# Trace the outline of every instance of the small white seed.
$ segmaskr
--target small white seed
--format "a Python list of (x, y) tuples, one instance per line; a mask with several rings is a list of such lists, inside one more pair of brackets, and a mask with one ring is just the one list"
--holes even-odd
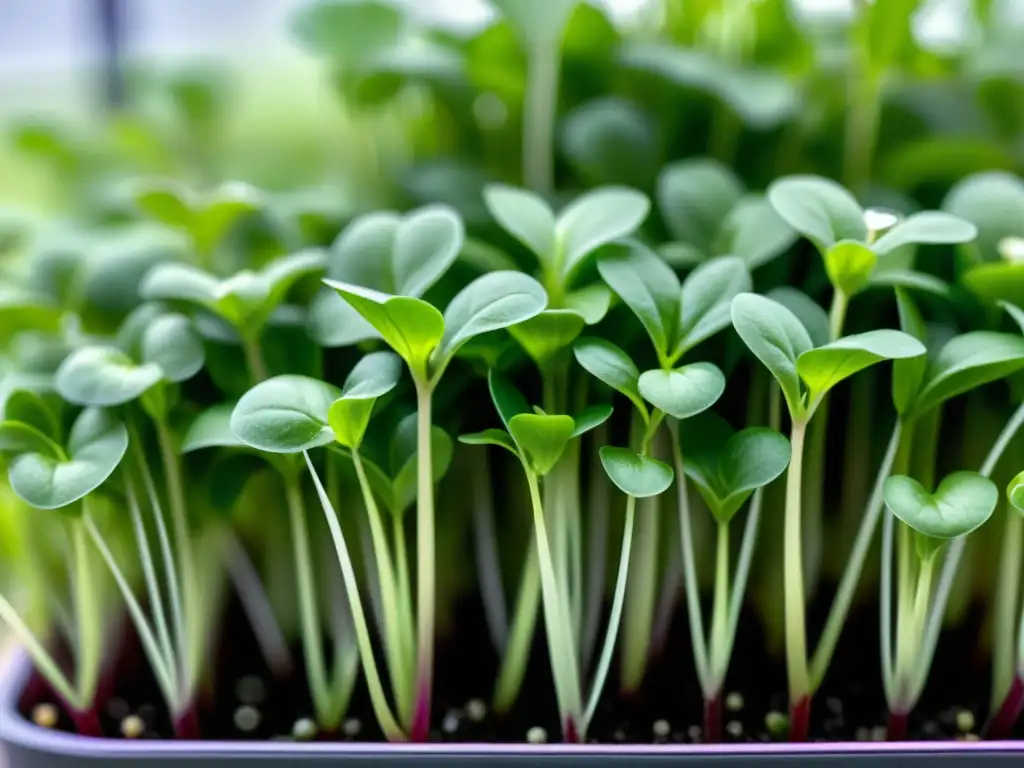
[(976, 723), (974, 715), (970, 710), (963, 709), (958, 712), (956, 716), (956, 724), (957, 730), (963, 733), (968, 733), (973, 731)]
[(145, 733), (146, 729), (146, 725), (143, 719), (137, 715), (128, 715), (121, 720), (120, 729), (122, 736), (127, 739), (134, 739), (141, 738)]
[(237, 729), (244, 732), (252, 732), (258, 728), (262, 718), (260, 712), (256, 708), (249, 705), (244, 705), (235, 709), (234, 718), (234, 723)]
[(356, 718), (348, 718), (343, 722), (342, 731), (345, 736), (349, 738), (355, 738), (361, 731), (361, 721)]
[(745, 703), (742, 694), (738, 692), (732, 692), (727, 695), (724, 703), (727, 710), (731, 712), (737, 712), (743, 710)]
[(481, 699), (475, 698), (468, 701), (465, 706), (465, 711), (468, 718), (473, 722), (478, 723), (483, 721), (487, 715), (487, 704)]
[(441, 729), (443, 733), (449, 734), (453, 734), (458, 731), (460, 723), (460, 716), (457, 710), (449, 710), (445, 715), (442, 721)]
[(32, 711), (32, 719), (35, 724), (44, 728), (53, 728), (58, 724), (59, 718), (59, 711), (53, 704), (47, 703), (43, 703), (35, 706)]
[(664, 739), (669, 737), (671, 733), (671, 724), (665, 719), (657, 719), (652, 726), (652, 730), (655, 737), (659, 739)]
[(543, 727), (535, 726), (528, 730), (526, 737), (528, 743), (533, 744), (541, 744), (547, 742), (547, 736), (546, 731)]
[(314, 739), (318, 732), (318, 727), (314, 720), (307, 718), (300, 718), (293, 723), (292, 736), (295, 740), (308, 741)]
[(765, 724), (767, 729), (772, 735), (777, 736), (784, 735), (788, 727), (788, 718), (785, 713), (777, 711), (769, 711), (765, 717)]
[(744, 730), (742, 725), (739, 721), (733, 720), (727, 723), (726, 728), (727, 733), (734, 738), (740, 738), (743, 734)]

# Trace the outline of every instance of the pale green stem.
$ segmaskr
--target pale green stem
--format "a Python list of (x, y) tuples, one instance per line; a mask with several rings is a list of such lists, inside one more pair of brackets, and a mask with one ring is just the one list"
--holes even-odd
[(262, 353), (258, 337), (246, 336), (242, 336), (242, 345), (247, 365), (250, 375), (254, 382), (258, 383), (267, 379), (269, 375)]
[(830, 326), (830, 337), (833, 342), (842, 337), (849, 300), (845, 293), (838, 288), (835, 288), (829, 314)]
[(676, 481), (677, 505), (680, 525), (682, 558), (691, 643), (698, 677), (703, 693), (707, 696), (710, 682), (707, 648), (700, 602), (699, 584), (696, 572), (688, 494), (686, 489), (682, 450), (679, 441), (679, 427), (677, 419), (669, 419), (668, 426), (670, 431)]
[[(396, 576), (398, 583), (398, 607), (399, 627), (401, 634), (401, 646), (407, 669), (411, 672), (415, 663), (414, 634), (410, 574), (405, 533), (402, 515), (394, 515), (393, 519), (393, 534), (396, 557)], [(412, 687), (410, 679), (409, 689), (411, 694)]]
[(494, 707), (500, 714), (509, 711), (518, 696), (526, 670), (535, 629), (541, 593), (541, 577), (539, 567), (536, 537), (531, 537), (523, 567), (514, 614), (495, 691)]
[(57, 663), (4, 595), (0, 595), (0, 618), (5, 622), (32, 659), (37, 670), (65, 701), (80, 711), (87, 705), (61, 670)]
[(533, 510), (535, 535), (537, 544), (543, 596), (543, 605), (550, 657), (560, 713), (560, 720), (563, 728), (570, 719), (582, 728), (579, 718), (582, 706), (579, 673), (574, 647), (569, 634), (570, 627), (564, 623), (567, 613), (561, 604), (562, 592), (557, 585), (556, 574), (538, 484), (536, 476), (524, 462)]
[(902, 422), (897, 421), (877, 475), (875, 483), (852, 549), (830, 609), (828, 617), (811, 662), (811, 689), (816, 691), (824, 679), (853, 601), (863, 568), (884, 503), (883, 493), (885, 480), (890, 475), (902, 434)]
[(1024, 527), (1024, 517), (1012, 508), (1007, 508), (1004, 513), (1006, 517), (1003, 533), (1002, 548), (995, 601), (995, 617), (993, 633), (993, 661), (991, 695), (991, 711), (997, 711), (1012, 683), (1016, 667), (1014, 631), (1016, 627), (1015, 614), (1018, 605), (1022, 555), (1022, 531)]
[(895, 679), (893, 655), (894, 651), (892, 637), (892, 568), (894, 521), (894, 516), (888, 513), (883, 521), (882, 542), (881, 549), (882, 553), (880, 579), (880, 647), (882, 662), (883, 685), (887, 702), (893, 702), (895, 695)]
[(560, 40), (556, 38), (533, 46), (527, 53), (528, 60), (523, 122), (523, 181), (525, 186), (545, 196), (554, 192), (554, 132), (557, 113), (560, 59)]
[(714, 699), (720, 691), (729, 665), (728, 615), (729, 601), (729, 534), (728, 523), (719, 522), (718, 526), (715, 579), (710, 647), (711, 692), (705, 694), (705, 699)]
[(751, 500), (745, 526), (732, 589), (730, 593), (730, 599), (727, 637), (724, 657), (727, 663), (730, 659), (736, 636), (748, 579), (753, 561), (753, 556), (758, 534), (760, 516), (763, 505), (764, 487), (756, 489)]
[(657, 595), (661, 517), (660, 498), (656, 496), (640, 499), (640, 518), (636, 526), (636, 542), (632, 552), (632, 566), (633, 578), (629, 581), (626, 605), (625, 627), (622, 640), (621, 685), (624, 692), (636, 692), (641, 687), (646, 670), (654, 619), (654, 611)]
[(435, 567), (435, 532), (431, 433), (432, 429), (432, 399), (430, 386), (417, 382), (417, 596), (417, 680), (415, 696), (419, 729), (425, 734), (429, 723), (434, 657)]
[(284, 478), (287, 507), (291, 526), (302, 632), (303, 651), (307, 672), (307, 676), (317, 716), (323, 726), (328, 728), (337, 724), (324, 721), (331, 707), (331, 697), (328, 689), (319, 617), (316, 599), (316, 590), (306, 517), (306, 513), (298, 478), (292, 473)]
[(918, 666), (923, 660), (919, 652), (919, 645), (927, 616), (931, 585), (936, 560), (934, 553), (921, 563), (917, 576), (916, 590), (908, 590), (907, 595), (913, 594), (913, 605), (905, 604), (898, 608), (899, 613), (907, 615), (904, 623), (907, 629), (906, 639), (898, 638), (901, 645), (897, 658), (896, 675), (896, 684), (897, 700), (889, 702), (890, 710), (899, 713), (908, 713), (914, 706), (918, 696), (912, 691), (918, 671)]
[(183, 703), (180, 699), (177, 684), (170, 665), (171, 660), (164, 658), (150, 626), (128, 582), (94, 522), (88, 513), (84, 513), (84, 522), (87, 531), (110, 571), (121, 593), (154, 673), (172, 715), (178, 715)]
[(589, 726), (598, 705), (609, 671), (621, 622), (629, 569), (635, 513), (636, 497), (627, 496), (623, 537), (618, 572), (611, 611), (605, 637), (582, 722), (580, 726), (581, 732), (585, 732)]
[(339, 565), (341, 569), (350, 606), (364, 672), (374, 713), (385, 736), (391, 741), (403, 741), (407, 738), (389, 708), (373, 653), (372, 642), (354, 570), (343, 533), (335, 512), (307, 452), (303, 451), (303, 455), (309, 472), (313, 480), (331, 535)]
[[(943, 564), (921, 646), (922, 652), (922, 662), (918, 669), (918, 679), (915, 686), (915, 694), (919, 697), (936, 648), (949, 596), (966, 543), (967, 537), (958, 537), (950, 543)], [(980, 473), (986, 477), (991, 476), (1006, 449), (1024, 423), (1024, 403), (1017, 408), (1007, 423), (994, 444), (981, 468)]]
[(913, 577), (914, 553), (912, 529), (901, 521), (896, 521), (898, 551), (897, 556), (896, 662), (895, 669), (896, 695), (898, 701), (890, 703), (898, 712), (908, 696), (915, 644), (915, 627), (916, 607), (910, 607), (915, 600)]
[(86, 531), (81, 519), (75, 518), (68, 522), (74, 568), (73, 590), (77, 623), (75, 658), (80, 709), (88, 709), (94, 700), (102, 663), (103, 647), (103, 627), (99, 593), (92, 568)]
[(802, 469), (805, 437), (807, 422), (801, 419), (793, 419), (790, 438), (792, 456), (787, 474), (784, 534), (784, 591), (787, 669), (790, 701), (794, 705), (809, 694), (809, 682), (807, 666), (804, 592), (802, 560), (801, 514)]
[(351, 454), (366, 509), (377, 566), (383, 613), (384, 637), (384, 647), (394, 695), (401, 721), (406, 724), (410, 723), (413, 690), (412, 681), (412, 671), (407, 664), (412, 660), (405, 655), (399, 607), (398, 588), (387, 535), (382, 524), (380, 513), (366, 475), (358, 450), (353, 449)]
[[(587, 590), (582, 647), (582, 668), (589, 668), (597, 637), (605, 589), (610, 491), (607, 476), (601, 467), (598, 450), (592, 450), (588, 503)], [(607, 427), (603, 425), (594, 432), (592, 445), (602, 446), (607, 443)]]
[(482, 449), (471, 452), (471, 477), (473, 500), (473, 530), (475, 559), (486, 622), (492, 644), (497, 652), (504, 653), (507, 647), (509, 628), (505, 595), (494, 523), (493, 485), (488, 449)]

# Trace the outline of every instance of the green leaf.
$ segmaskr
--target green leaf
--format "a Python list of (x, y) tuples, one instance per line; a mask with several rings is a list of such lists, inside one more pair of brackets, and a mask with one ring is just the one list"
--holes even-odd
[(927, 370), (923, 383), (910, 411), (914, 416), (919, 417), (945, 401), (985, 384), (1002, 379), (1024, 368), (1024, 337), (988, 331), (977, 331), (963, 334), (955, 337), (945, 344)]
[(611, 305), (612, 293), (606, 285), (596, 283), (568, 293), (564, 300), (565, 307), (578, 313), (584, 320), (587, 325), (595, 325), (605, 317)]
[(818, 347), (829, 343), (831, 336), (830, 322), (827, 312), (807, 294), (795, 288), (788, 286), (780, 286), (766, 293), (767, 298), (774, 300), (785, 307), (797, 317), (804, 326), (810, 337), (814, 347)]
[(55, 411), (39, 392), (27, 389), (14, 389), (0, 405), (0, 420), (18, 422), (32, 427), (53, 440), (59, 440), (61, 431), (58, 415)]
[(674, 239), (692, 245), (705, 254), (713, 255), (719, 231), (729, 214), (739, 202), (744, 192), (742, 183), (730, 169), (713, 159), (697, 158), (673, 163), (665, 167), (658, 180), (656, 196), (659, 208), (670, 233)]
[(393, 45), (399, 40), (402, 19), (397, 9), (386, 3), (372, 0), (314, 0), (302, 7), (293, 17), (291, 27), (293, 33), (306, 49), (317, 55), (324, 56), (340, 64), (351, 66), (362, 64), (372, 55)]
[(172, 228), (190, 230), (192, 225), (192, 202), (189, 190), (177, 183), (170, 180), (156, 179), (158, 180), (147, 180), (136, 185), (132, 191), (132, 198), (136, 207), (147, 216)]
[(721, 224), (712, 252), (716, 254), (729, 254), (741, 257), (751, 271), (773, 260), (791, 248), (797, 239), (797, 235), (763, 195), (748, 195), (739, 201), (729, 213)]
[(603, 446), (599, 451), (600, 460), (606, 473), (613, 483), (625, 494), (638, 498), (657, 496), (667, 490), (672, 484), (674, 473), (670, 466), (660, 461), (634, 452), (629, 449), (611, 446)]
[(611, 342), (595, 338), (585, 338), (577, 341), (573, 349), (576, 360), (586, 371), (610, 387), (628, 397), (646, 419), (647, 409), (639, 393), (639, 370), (625, 352)]
[(978, 296), (990, 302), (1004, 301), (1024, 307), (1024, 262), (1018, 261), (981, 263), (973, 266), (961, 275), (961, 281), (971, 291)]
[(848, 297), (853, 297), (865, 289), (869, 283), (873, 271), (877, 263), (877, 256), (873, 250), (860, 242), (849, 240), (843, 240), (828, 247), (824, 255), (825, 268), (832, 285)]
[(307, 319), (309, 336), (319, 345), (326, 348), (334, 348), (354, 345), (364, 341), (380, 338), (379, 332), (358, 313), (349, 303), (333, 290), (327, 289), (318, 292), (311, 302)]
[(727, 327), (731, 321), (730, 311), (732, 299), (739, 294), (752, 290), (752, 278), (743, 260), (736, 256), (721, 256), (701, 264), (688, 275), (682, 286), (682, 305), (678, 338), (672, 355), (677, 358), (693, 347)]
[(341, 391), (341, 396), (329, 407), (328, 420), (337, 441), (347, 448), (358, 449), (366, 432), (376, 399), (393, 390), (401, 377), (402, 361), (397, 355), (387, 351), (368, 354), (359, 361), (346, 379)]
[(941, 297), (947, 297), (951, 294), (949, 285), (942, 280), (931, 275), (911, 270), (889, 268), (887, 269), (877, 269), (870, 277), (870, 286), (899, 287), (911, 289)]
[(743, 293), (734, 298), (731, 307), (732, 320), (737, 332), (746, 345), (777, 380), (787, 401), (791, 414), (801, 414), (804, 407), (799, 376), (797, 370), (797, 361), (800, 356), (812, 349), (812, 343), (807, 330), (797, 317), (780, 303), (753, 293)]
[(639, 377), (638, 385), (640, 394), (655, 407), (678, 419), (687, 419), (710, 408), (721, 396), (725, 388), (725, 376), (718, 367), (710, 363), (698, 362), (668, 371), (658, 369), (645, 372)]
[(534, 253), (542, 265), (554, 268), (556, 257), (556, 225), (554, 213), (542, 198), (532, 192), (502, 184), (489, 184), (483, 190), (484, 202), (489, 212), (502, 228), (511, 234)]
[(895, 516), (925, 538), (918, 537), (918, 549), (924, 559), (930, 556), (944, 541), (969, 534), (984, 524), (993, 513), (999, 498), (998, 488), (991, 480), (975, 472), (964, 472), (949, 474), (939, 484), (934, 494), (929, 494), (919, 482), (907, 476), (892, 476), (886, 479), (884, 486), (884, 498), (887, 506)]
[(617, 96), (607, 96), (589, 100), (574, 109), (561, 121), (561, 149), (579, 177), (590, 187), (606, 184), (620, 183), (642, 189), (648, 188), (655, 175), (661, 150), (657, 137), (657, 129), (652, 118), (643, 110), (632, 102)]
[(872, 251), (881, 256), (905, 245), (914, 244), (958, 244), (970, 242), (978, 236), (977, 228), (971, 223), (951, 214), (937, 211), (925, 211), (912, 214), (898, 223), (872, 245)]
[(232, 414), (235, 408), (235, 403), (228, 402), (212, 406), (200, 412), (191, 422), (182, 442), (181, 451), (184, 454), (199, 450), (216, 447), (236, 448), (245, 446), (231, 427)]
[(443, 317), (444, 333), (435, 353), (434, 364), (437, 371), (442, 370), (461, 345), (475, 336), (492, 331), (506, 328), (525, 321), (541, 313), (547, 305), (547, 295), (542, 286), (534, 279), (520, 272), (506, 271), (486, 274), (474, 280), (455, 296), (449, 304)]
[(162, 369), (155, 362), (138, 365), (117, 348), (104, 346), (88, 346), (76, 350), (69, 355), (57, 370), (54, 383), (61, 396), (69, 402), (80, 405), (107, 407), (121, 405), (133, 401), (165, 378)]
[(59, 458), (43, 453), (23, 453), (11, 461), (8, 471), (11, 488), (19, 497), (32, 506), (41, 509), (56, 509), (65, 507), (81, 499), (102, 485), (118, 467), (128, 447), (128, 434), (125, 426), (108, 411), (96, 408), (88, 408), (81, 413), (72, 427), (67, 444), (67, 458)]
[[(913, 404), (922, 382), (928, 365), (927, 355), (895, 361), (893, 367), (892, 391), (893, 401), (897, 411), (901, 415), (905, 414)], [(901, 330), (924, 343), (927, 339), (927, 329), (918, 308), (907, 291), (897, 288), (896, 294)]]
[(1024, 332), (1024, 309), (1006, 302), (1001, 302), (1000, 305), (1011, 317), (1020, 329), (1023, 334)]
[(343, 231), (331, 248), (327, 267), (328, 277), (333, 280), (388, 294), (419, 298), (444, 275), (458, 257), (465, 240), (464, 224), (454, 209), (444, 205), (427, 205), (410, 212), (403, 217), (390, 212), (371, 213), (355, 220)]
[(575, 424), (570, 416), (529, 413), (521, 413), (511, 418), (508, 425), (511, 435), (525, 456), (533, 472), (540, 476), (546, 475), (557, 463), (575, 432)]
[[(412, 413), (400, 421), (393, 434), (390, 447), (390, 462), (394, 476), (392, 510), (396, 514), (400, 514), (407, 510), (416, 500), (418, 473), (417, 452), (418, 426), (416, 413)], [(435, 484), (443, 478), (450, 466), (454, 449), (451, 440), (445, 431), (436, 425), (431, 427), (431, 439), (432, 477)]]
[(530, 319), (509, 328), (509, 332), (537, 364), (543, 368), (558, 352), (570, 346), (583, 330), (585, 323), (583, 317), (574, 311), (568, 310), (548, 309)]
[(574, 417), (575, 429), (572, 437), (579, 437), (604, 423), (609, 419), (613, 412), (613, 407), (610, 405), (594, 405), (586, 408)]
[(141, 360), (147, 364), (156, 364), (162, 372), (164, 379), (174, 382), (186, 381), (196, 375), (203, 367), (205, 360), (205, 353), (201, 340), (187, 317), (176, 313), (160, 315), (144, 331), (141, 341)]
[(294, 375), (281, 375), (261, 382), (244, 394), (235, 407), (230, 420), (230, 428), (246, 445), (271, 453), (297, 453), (334, 442), (335, 437), (328, 424), (328, 416), (331, 406), (342, 394), (338, 388), (309, 377)]
[(572, 12), (580, 0), (553, 0), (543, 3), (523, 3), (518, 0), (490, 0), (518, 34), (524, 46), (529, 49), (554, 45), (560, 41)]
[(958, 182), (949, 192), (942, 205), (944, 210), (974, 224), (978, 231), (977, 240), (972, 250), (976, 247), (980, 261), (991, 262), (1000, 260), (999, 245), (1004, 238), (1014, 236), (1024, 236), (1024, 182), (1014, 174), (1000, 171), (990, 171), (973, 175)]
[(673, 271), (647, 247), (637, 242), (614, 243), (603, 249), (598, 260), (598, 269), (602, 278), (631, 309), (643, 325), (655, 348), (660, 360), (667, 358), (675, 344), (681, 320), (681, 286)]
[(446, 332), (445, 319), (438, 310), (426, 302), (416, 298), (400, 296), (392, 296), (356, 286), (327, 279), (323, 282), (338, 292), (381, 336), (406, 362), (416, 377), (426, 382), (428, 376), (427, 364), (431, 354), (441, 341)]
[(155, 266), (147, 273), (140, 286), (140, 291), (142, 298), (153, 301), (174, 300), (209, 306), (216, 300), (219, 288), (218, 280), (211, 275), (193, 266), (176, 262), (165, 262)]
[(587, 256), (602, 246), (633, 234), (646, 219), (650, 209), (650, 203), (647, 197), (640, 192), (625, 187), (607, 186), (583, 193), (559, 213), (556, 225), (556, 237), (561, 255), (560, 262), (562, 278), (568, 278)]
[(504, 431), (496, 429), (490, 429), (477, 433), (472, 433), (459, 436), (458, 440), (464, 444), (473, 445), (492, 445), (501, 447), (518, 456), (518, 450), (516, 445), (508, 433)]
[(233, 227), (245, 217), (258, 211), (264, 204), (262, 196), (258, 190), (247, 184), (235, 181), (229, 181), (221, 184), (207, 193), (193, 214), (192, 233), (197, 249), (203, 253), (209, 253), (214, 251)]
[(772, 206), (789, 226), (815, 243), (819, 250), (823, 250), (842, 240), (848, 239), (863, 242), (867, 236), (867, 228), (864, 222), (862, 209), (853, 196), (843, 187), (824, 177), (809, 175), (796, 175), (775, 181), (768, 187), (767, 196)]
[(866, 368), (884, 360), (906, 359), (926, 355), (926, 349), (922, 343), (906, 333), (889, 329), (882, 329), (843, 337), (822, 347), (806, 351), (797, 358), (797, 371), (808, 387), (812, 401), (818, 399), (841, 381)]
[(719, 520), (726, 523), (733, 517), (753, 491), (770, 483), (782, 475), (789, 464), (791, 456), (791, 448), (788, 440), (778, 432), (762, 427), (750, 427), (730, 437), (718, 459), (718, 469), (721, 485), (725, 492), (719, 508)]
[(1009, 504), (1017, 511), (1024, 514), (1024, 471), (1016, 475), (1010, 482), (1007, 487), (1006, 493)]
[(512, 384), (510, 380), (495, 368), (491, 368), (488, 372), (488, 384), (491, 397), (500, 418), (506, 429), (509, 429), (509, 423), (514, 416), (525, 413), (530, 413), (531, 409), (522, 393)]
[(0, 452), (13, 454), (34, 453), (58, 459), (63, 457), (63, 449), (52, 439), (34, 426), (19, 421), (5, 420), (0, 422)]

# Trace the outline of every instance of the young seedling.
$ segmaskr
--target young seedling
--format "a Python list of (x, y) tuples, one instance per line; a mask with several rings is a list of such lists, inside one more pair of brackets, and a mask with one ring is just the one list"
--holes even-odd
[[(484, 201), (493, 219), (530, 250), (539, 263), (541, 280), (548, 295), (548, 309), (508, 330), (540, 369), (543, 383), (543, 409), (554, 414), (583, 406), (586, 380), (573, 384), (567, 351), (586, 326), (596, 324), (606, 315), (612, 294), (599, 282), (580, 287), (575, 285), (586, 264), (602, 245), (633, 232), (647, 216), (650, 203), (642, 193), (623, 187), (603, 187), (583, 194), (556, 216), (541, 196), (517, 188), (496, 184), (484, 188)], [(544, 505), (548, 511), (556, 571), (569, 585), (570, 611), (581, 658), (587, 658), (593, 638), (584, 632), (586, 626), (595, 626), (596, 616), (586, 614), (585, 605), (599, 607), (598, 601), (583, 594), (580, 483), (580, 441), (571, 442), (543, 485)], [(505, 713), (515, 702), (525, 674), (542, 590), (535, 546), (532, 542), (524, 562), (515, 614), (503, 652), (503, 661), (495, 692), (495, 709)]]
[(956, 472), (943, 479), (931, 494), (915, 480), (905, 475), (893, 475), (884, 482), (885, 503), (894, 516), (886, 518), (883, 532), (883, 558), (892, 554), (893, 518), (914, 533), (900, 537), (897, 590), (895, 647), (892, 634), (891, 560), (882, 559), (881, 644), (884, 687), (889, 710), (888, 738), (895, 741), (906, 738), (908, 716), (923, 691), (930, 667), (931, 655), (923, 652), (923, 648), (937, 554), (948, 540), (964, 537), (984, 524), (992, 514), (998, 501), (999, 493), (994, 482), (975, 472)]
[(710, 634), (705, 636), (694, 562), (694, 553), (689, 514), (681, 515), (687, 605), (695, 663), (705, 702), (704, 734), (707, 741), (716, 742), (721, 739), (721, 696), (734, 644), (757, 535), (759, 507), (752, 506), (748, 514), (735, 574), (730, 583), (729, 564), (730, 551), (729, 524), (754, 491), (772, 482), (784, 472), (790, 460), (790, 446), (785, 437), (771, 429), (753, 427), (737, 432), (721, 417), (709, 411), (685, 422), (689, 439), (686, 464), (682, 462), (682, 449), (675, 451), (677, 476), (684, 472), (694, 483), (716, 522), (717, 528), (713, 607)]
[[(683, 464), (678, 445), (680, 420), (692, 416), (694, 403), (687, 399), (698, 393), (714, 402), (723, 392), (726, 380), (719, 369), (705, 362), (676, 366), (685, 353), (728, 326), (730, 302), (737, 295), (751, 288), (751, 277), (741, 258), (732, 256), (718, 257), (699, 265), (681, 285), (673, 270), (649, 249), (633, 241), (606, 246), (598, 257), (598, 269), (602, 278), (631, 309), (645, 329), (657, 356), (659, 368), (642, 373), (637, 384), (642, 397), (667, 415), (676, 465)], [(659, 517), (655, 508), (641, 518), (641, 545), (635, 556), (640, 570), (632, 582), (627, 608), (627, 631), (624, 636), (622, 685), (626, 692), (635, 692), (642, 682), (650, 646), (656, 578)], [(684, 476), (677, 478), (680, 518), (689, 517)], [(684, 580), (689, 582), (693, 569), (684, 543)], [(685, 532), (690, 520), (681, 521), (681, 529)], [(698, 588), (694, 582), (686, 587), (691, 593)]]
[(422, 299), (392, 295), (354, 285), (328, 279), (323, 282), (339, 293), (381, 336), (405, 362), (412, 376), (417, 395), (418, 433), (417, 552), (417, 625), (416, 692), (410, 738), (415, 741), (425, 740), (429, 727), (433, 668), (435, 567), (432, 451), (430, 444), (432, 413), (432, 393), (458, 350), (473, 337), (512, 326), (530, 319), (544, 310), (547, 302), (545, 291), (537, 281), (519, 272), (501, 271), (484, 275), (469, 284), (452, 299), (444, 314)]
[(236, 336), (242, 346), (251, 377), (259, 381), (267, 378), (268, 373), (260, 346), (260, 336), (275, 310), (282, 304), (291, 288), (303, 277), (320, 272), (324, 265), (324, 255), (316, 250), (306, 250), (276, 259), (257, 271), (243, 270), (228, 278), (220, 280), (211, 274), (191, 265), (180, 263), (166, 263), (156, 266), (146, 275), (139, 290), (145, 300), (180, 303), (194, 310), (198, 309), (212, 315), (229, 326), (227, 337)]
[[(64, 440), (56, 416), (39, 395), (25, 391), (14, 392), (5, 407), (5, 420), (0, 423), (0, 448), (6, 464), (8, 481), (15, 494), (37, 510), (61, 510), (60, 520), (67, 536), (75, 625), (73, 641), (75, 680), (69, 680), (42, 640), (36, 636), (6, 597), (0, 595), (0, 616), (23, 645), (39, 671), (65, 703), (79, 733), (89, 736), (102, 736), (95, 700), (103, 656), (105, 638), (101, 591), (98, 587), (90, 538), (111, 569), (131, 611), (167, 701), (173, 705), (178, 687), (168, 667), (171, 661), (154, 640), (132, 594), (91, 515), (86, 499), (108, 480), (120, 464), (128, 448), (128, 430), (107, 411), (91, 407), (80, 414)], [(138, 509), (128, 485), (129, 500), (134, 522), (138, 522)], [(145, 539), (137, 539), (144, 562), (150, 562)]]
[[(1012, 679), (1004, 695), (993, 709), (991, 717), (984, 730), (985, 738), (998, 739), (1008, 739), (1024, 705), (1024, 608), (1022, 606), (1016, 636), (1015, 668)], [(1009, 507), (1008, 514), (1019, 518), (1024, 516), (1024, 471), (1014, 477), (1007, 486), (1006, 494)], [(1006, 534), (1016, 533), (1019, 539), (1020, 531), (1019, 526), (1007, 527)], [(1019, 561), (1013, 564), (1019, 568)]]
[(801, 525), (802, 469), (806, 429), (822, 400), (835, 385), (856, 373), (883, 360), (911, 359), (925, 355), (925, 347), (914, 337), (900, 331), (880, 330), (845, 337), (815, 349), (806, 329), (793, 313), (778, 302), (746, 292), (733, 299), (731, 313), (734, 326), (744, 343), (778, 381), (791, 418), (790, 437), (792, 455), (787, 475), (784, 535), (784, 586), (786, 629), (786, 650), (790, 700), (790, 735), (793, 740), (806, 740), (812, 689), (807, 663)]

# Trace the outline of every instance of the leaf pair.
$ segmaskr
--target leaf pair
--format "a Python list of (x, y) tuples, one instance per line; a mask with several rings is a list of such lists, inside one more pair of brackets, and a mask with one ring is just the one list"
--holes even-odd
[[(746, 194), (741, 181), (729, 168), (707, 157), (676, 162), (666, 167), (659, 177), (657, 189), (658, 205), (671, 235), (678, 243), (669, 245), (662, 255), (685, 252), (682, 248), (696, 249), (694, 257), (685, 261), (704, 261), (714, 256), (726, 254), (740, 257), (751, 271), (790, 249), (797, 236), (763, 196)], [(671, 263), (679, 261), (670, 256), (666, 259)]]
[(917, 481), (907, 476), (892, 476), (886, 479), (884, 486), (885, 503), (895, 516), (914, 530), (918, 552), (922, 560), (928, 560), (948, 540), (966, 535), (981, 527), (993, 513), (999, 497), (998, 489), (990, 479), (975, 472), (963, 471), (948, 475), (939, 484), (934, 493), (930, 493)]
[(603, 249), (598, 261), (598, 268), (602, 278), (632, 310), (647, 331), (663, 368), (669, 368), (690, 349), (730, 325), (730, 303), (735, 296), (751, 289), (751, 278), (746, 266), (739, 257), (729, 256), (718, 257), (702, 264), (692, 271), (681, 285), (672, 269), (646, 246), (633, 241), (612, 244)]
[(934, 211), (919, 212), (897, 221), (882, 236), (875, 239), (876, 232), (869, 228), (870, 212), (865, 212), (850, 192), (828, 178), (812, 175), (797, 175), (775, 181), (768, 188), (768, 199), (777, 212), (791, 227), (814, 243), (823, 256), (831, 284), (848, 296), (853, 296), (867, 288), (873, 282), (888, 282), (895, 280), (929, 290), (946, 290), (933, 279), (912, 271), (896, 270), (875, 271), (881, 258), (903, 247), (921, 244), (960, 244), (973, 240), (977, 234), (976, 226), (950, 213)]
[[(710, 410), (687, 422), (682, 435), (686, 457), (684, 472), (694, 483), (716, 520), (726, 525), (756, 489), (767, 485), (779, 477), (787, 468), (791, 455), (790, 443), (782, 434), (766, 428), (753, 427), (737, 432), (722, 418)], [(692, 440), (685, 440), (692, 434)]]
[(359, 313), (403, 359), (419, 382), (434, 384), (462, 345), (476, 336), (515, 325), (538, 315), (546, 307), (547, 295), (539, 283), (525, 274), (512, 271), (501, 271), (483, 275), (469, 284), (452, 299), (443, 316), (435, 307), (420, 298), (393, 295), (330, 279), (324, 281)]
[(302, 278), (321, 271), (324, 266), (324, 254), (318, 250), (310, 249), (276, 259), (257, 271), (246, 269), (222, 280), (196, 267), (182, 263), (163, 263), (152, 269), (146, 276), (141, 287), (142, 296), (148, 300), (180, 302), (205, 309), (227, 322), (240, 336), (254, 338), (266, 324), (274, 311), (285, 299), (289, 290)]
[(12, 490), (25, 502), (38, 509), (57, 509), (66, 507), (80, 500), (97, 489), (113, 474), (127, 451), (129, 436), (124, 425), (107, 410), (92, 407), (82, 411), (71, 427), (66, 443), (60, 444), (54, 419), (39, 396), (31, 393), (19, 392), (9, 400), (4, 421), (0, 423), (0, 452), (11, 455), (8, 465), (8, 477)]
[(242, 182), (226, 182), (204, 194), (198, 194), (180, 184), (170, 180), (154, 180), (138, 184), (131, 194), (137, 208), (151, 218), (169, 227), (187, 233), (200, 254), (209, 254), (214, 250), (233, 226), (243, 218), (261, 209), (264, 203), (258, 190)]
[(644, 221), (649, 213), (650, 203), (646, 196), (635, 190), (625, 187), (609, 186), (596, 189), (579, 196), (556, 216), (548, 204), (535, 193), (501, 184), (491, 184), (484, 189), (484, 201), (493, 218), (537, 257), (547, 279), (566, 287), (588, 256), (601, 246), (632, 234)]
[(731, 314), (736, 331), (747, 346), (777, 380), (794, 418), (809, 418), (826, 393), (839, 382), (880, 361), (916, 358), (927, 353), (924, 344), (905, 332), (884, 329), (848, 336), (816, 348), (804, 324), (784, 305), (769, 298), (745, 292), (732, 301)]
[(195, 376), (204, 366), (205, 356), (203, 345), (189, 318), (169, 311), (157, 304), (143, 304), (126, 319), (118, 332), (115, 343), (84, 346), (72, 351), (56, 371), (55, 388), (66, 401), (80, 405), (110, 407), (132, 402), (161, 383), (183, 382)]

